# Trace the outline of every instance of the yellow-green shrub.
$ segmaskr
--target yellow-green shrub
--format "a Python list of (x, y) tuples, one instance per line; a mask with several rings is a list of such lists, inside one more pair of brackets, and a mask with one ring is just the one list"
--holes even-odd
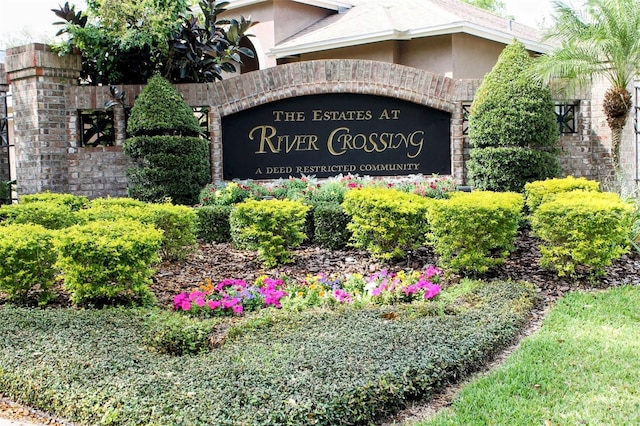
[(57, 265), (63, 272), (65, 289), (69, 292), (71, 300), (77, 304), (84, 303), (107, 304), (124, 301), (129, 302), (144, 303), (150, 301), (153, 297), (149, 289), (153, 272), (150, 266), (159, 259), (157, 254), (162, 240), (162, 232), (151, 226), (132, 220), (120, 219), (111, 221), (97, 221), (71, 227), (62, 232), (58, 233), (55, 244), (59, 254)]
[(382, 259), (400, 258), (406, 255), (406, 251), (414, 249), (423, 244), (428, 227), (425, 214), (428, 206), (434, 201), (415, 194), (410, 194), (392, 189), (382, 188), (364, 188), (345, 192), (342, 206), (347, 214), (351, 216), (351, 221), (348, 225), (348, 229), (352, 232), (352, 245), (358, 248), (365, 249), (374, 257)]
[(578, 265), (588, 268), (587, 272), (594, 277), (604, 275), (604, 268), (628, 250), (634, 210), (633, 205), (623, 202), (617, 194), (588, 191), (573, 191), (559, 194), (551, 201), (543, 203), (536, 209), (531, 218), (532, 231), (545, 242), (540, 248), (541, 255), (540, 266), (555, 269), (559, 276), (575, 276)]
[(429, 209), (427, 215), (430, 226), (429, 240), (433, 244), (441, 266), (457, 272), (462, 271), (473, 273), (485, 273), (489, 268), (503, 263), (512, 249), (522, 217), (523, 198), (521, 194), (507, 192), (503, 193), (477, 191), (470, 193), (455, 193), (449, 200), (436, 200)]
[(69, 205), (43, 201), (41, 202), (32, 202), (25, 204), (13, 204), (0, 206), (0, 216), (3, 224), (37, 224), (51, 230), (62, 229), (78, 223)]
[(289, 249), (300, 245), (306, 237), (303, 231), (305, 224), (306, 215), (310, 207), (298, 201), (282, 200), (272, 199), (274, 200), (248, 200), (236, 205), (230, 214), (231, 234), (234, 244), (239, 248), (245, 248), (258, 251), (258, 255), (265, 267), (273, 267), (280, 263), (291, 263), (291, 254)]
[(55, 296), (50, 291), (55, 279), (56, 272), (53, 266), (57, 257), (52, 240), (52, 232), (39, 225), (27, 224), (6, 225), (0, 229), (0, 291), (7, 294), (8, 300), (20, 303), (26, 302), (30, 293), (36, 292), (39, 304), (45, 304)]
[(184, 206), (176, 206), (168, 203), (162, 204), (153, 204), (127, 198), (115, 198), (111, 199), (97, 199), (92, 201), (87, 208), (74, 213), (81, 223), (86, 223), (98, 220), (115, 220), (124, 218), (138, 221), (145, 224), (150, 224), (163, 231), (163, 238), (160, 253), (163, 259), (170, 260), (183, 260), (194, 248), (196, 243), (197, 219), (195, 211), (191, 208)]
[(33, 194), (29, 194), (20, 196), (20, 204), (26, 204), (40, 202), (44, 202), (69, 206), (72, 211), (76, 211), (84, 207), (88, 202), (88, 198), (84, 196), (79, 196), (71, 194), (44, 192), (43, 193)]
[(528, 183), (524, 186), (525, 194), (525, 203), (530, 213), (532, 213), (544, 202), (549, 201), (558, 194), (577, 190), (594, 191), (600, 191), (600, 186), (599, 182), (588, 180), (585, 178), (576, 178), (569, 176), (565, 178), (558, 178), (532, 182)]

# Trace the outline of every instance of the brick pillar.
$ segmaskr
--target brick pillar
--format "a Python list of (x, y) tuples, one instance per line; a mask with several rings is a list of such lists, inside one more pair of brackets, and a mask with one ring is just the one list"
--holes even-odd
[(31, 44), (7, 50), (6, 68), (11, 82), (14, 115), (14, 140), (16, 148), (17, 186), (18, 194), (27, 194), (45, 191), (60, 192), (68, 192), (68, 169), (69, 165), (65, 121), (65, 105), (64, 86), (76, 84), (81, 68), (81, 60), (79, 56), (71, 55), (60, 57), (44, 44)]
[[(3, 122), (8, 115), (8, 113), (4, 96), (6, 95), (9, 90), (6, 71), (5, 70), (5, 64), (0, 63), (0, 136), (8, 136), (8, 122)], [(0, 139), (0, 181), (7, 181), (11, 180), (10, 174), (9, 153), (9, 148), (4, 140)], [(7, 126), (6, 128), (2, 128), (2, 125)]]

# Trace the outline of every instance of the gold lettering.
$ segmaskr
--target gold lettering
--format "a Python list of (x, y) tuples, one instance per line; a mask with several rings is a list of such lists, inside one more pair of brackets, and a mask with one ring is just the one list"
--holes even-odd
[[(332, 155), (337, 156), (344, 154), (347, 150), (344, 143), (343, 142), (343, 147), (341, 151), (340, 152), (336, 151), (333, 145), (334, 145), (334, 138), (337, 133), (346, 131), (348, 133), (349, 129), (345, 127), (339, 127), (341, 128), (337, 128), (330, 133), (327, 144), (328, 150)], [(338, 137), (339, 140), (340, 138), (345, 135), (343, 135)]]
[(276, 134), (276, 129), (272, 126), (262, 125), (255, 127), (250, 131), (248, 136), (250, 140), (254, 141), (254, 132), (259, 131), (260, 133), (259, 150), (254, 153), (258, 154), (267, 153), (265, 149), (265, 144), (267, 145), (272, 153), (280, 153), (280, 139), (278, 142), (278, 147), (274, 146), (272, 139)]
[[(412, 159), (415, 158), (420, 155), (421, 152), (423, 148), (424, 142), (424, 131), (416, 131), (411, 134), (409, 138), (409, 142), (411, 146), (416, 147), (418, 148), (417, 152), (413, 155), (407, 153), (407, 157)], [(413, 139), (418, 135), (418, 134), (422, 136), (417, 141)]]
[(273, 113), (275, 122), (285, 121), (289, 122), (294, 121), (305, 121), (305, 115), (304, 111), (290, 111), (274, 110)]
[(257, 175), (261, 175), (262, 173), (261, 168), (258, 168), (255, 173)]

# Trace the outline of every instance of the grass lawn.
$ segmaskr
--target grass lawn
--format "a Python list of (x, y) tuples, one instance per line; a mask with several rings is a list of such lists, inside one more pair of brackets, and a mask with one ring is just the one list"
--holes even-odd
[(524, 340), (519, 348), (502, 367), (465, 387), (450, 408), (442, 411), (433, 419), (418, 423), (419, 426), (452, 425), (640, 425), (640, 286), (628, 286), (600, 292), (571, 294), (558, 301), (557, 305), (545, 320), (542, 329)]
[(194, 355), (173, 356), (155, 353), (144, 344), (148, 331), (149, 311), (141, 309), (29, 309), (0, 305), (0, 394), (82, 424), (129, 425), (231, 425), (368, 424), (378, 416), (403, 406), (409, 398), (428, 394), (434, 389), (475, 369), (516, 336), (531, 310), (535, 291), (532, 287), (513, 282), (481, 283), (468, 281), (462, 290), (443, 291), (441, 300), (427, 303), (356, 309), (314, 310), (287, 313), (280, 311), (236, 326), (222, 347)]

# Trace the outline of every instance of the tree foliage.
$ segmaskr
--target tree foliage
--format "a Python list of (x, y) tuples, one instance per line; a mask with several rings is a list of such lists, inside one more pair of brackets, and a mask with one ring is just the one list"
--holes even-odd
[(553, 100), (549, 88), (530, 79), (528, 75), (531, 65), (531, 60), (523, 44), (517, 41), (505, 48), (491, 72), (487, 74), (476, 94), (469, 117), (469, 136), (472, 149), (468, 169), (470, 177), (474, 184), (481, 189), (499, 191), (522, 191), (526, 182), (555, 176), (559, 170), (556, 152), (558, 141), (558, 131)]
[(189, 82), (210, 81), (221, 78), (222, 71), (236, 71), (232, 61), (242, 65), (241, 55), (253, 57), (253, 52), (240, 46), (240, 41), (253, 23), (245, 19), (225, 21), (216, 19), (228, 3), (211, 0), (202, 0), (199, 5), (203, 16), (195, 15), (188, 7), (187, 0), (89, 0), (87, 12), (78, 11), (68, 3), (52, 11), (63, 20), (54, 24), (64, 26), (57, 34), (66, 34), (66, 39), (54, 47), (63, 55), (76, 50), (82, 54), (83, 60), (82, 80), (89, 84), (143, 84), (155, 73), (159, 73), (177, 82)]
[(557, 48), (537, 60), (534, 74), (543, 81), (557, 84), (571, 93), (575, 88), (589, 86), (595, 78), (605, 78), (612, 87), (606, 92), (603, 105), (608, 124), (612, 131), (612, 155), (615, 169), (619, 171), (619, 148), (623, 129), (632, 106), (631, 95), (627, 89), (635, 76), (640, 73), (640, 0), (587, 0), (583, 9), (575, 9), (567, 3), (555, 2), (554, 22), (546, 34), (547, 39), (557, 43)]
[(504, 16), (506, 15), (506, 5), (503, 1), (497, 0), (462, 0), (466, 3), (470, 4), (479, 8), (487, 10), (497, 15)]

